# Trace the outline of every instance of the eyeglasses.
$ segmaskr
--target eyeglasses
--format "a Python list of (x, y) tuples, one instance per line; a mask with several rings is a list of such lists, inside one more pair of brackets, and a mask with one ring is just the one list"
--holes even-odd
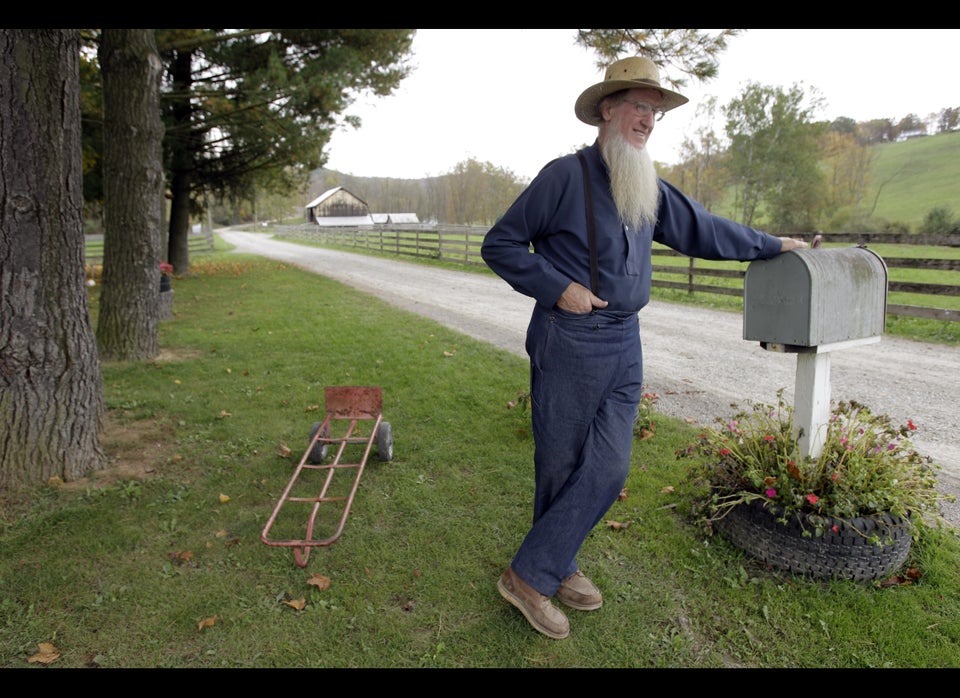
[(638, 114), (645, 117), (653, 114), (655, 121), (659, 121), (663, 118), (665, 111), (654, 106), (647, 102), (641, 101), (636, 101), (636, 102), (626, 99), (621, 99), (622, 102), (632, 105)]

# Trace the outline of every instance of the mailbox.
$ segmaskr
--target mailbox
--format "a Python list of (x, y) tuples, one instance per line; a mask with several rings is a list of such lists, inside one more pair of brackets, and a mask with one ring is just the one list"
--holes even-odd
[(884, 332), (888, 281), (886, 264), (879, 255), (865, 247), (845, 248), (804, 248), (780, 254), (772, 259), (751, 261), (744, 278), (743, 339), (788, 347), (815, 347), (840, 342), (880, 336)]

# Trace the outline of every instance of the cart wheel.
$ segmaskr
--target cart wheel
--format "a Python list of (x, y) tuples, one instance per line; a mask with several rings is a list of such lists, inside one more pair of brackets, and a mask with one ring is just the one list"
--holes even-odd
[[(312, 464), (319, 464), (326, 458), (329, 444), (324, 442), (313, 443), (319, 429), (323, 426), (323, 422), (316, 422), (312, 425), (308, 442), (312, 446), (308, 456), (308, 461)], [(324, 438), (329, 437), (329, 428), (326, 428), (320, 436)]]
[(380, 461), (391, 461), (393, 457), (393, 440), (392, 429), (390, 423), (381, 421), (378, 429), (377, 440), (378, 456)]

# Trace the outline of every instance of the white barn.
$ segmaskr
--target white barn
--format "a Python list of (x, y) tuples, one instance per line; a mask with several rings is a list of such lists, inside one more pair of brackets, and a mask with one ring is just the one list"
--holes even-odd
[(343, 187), (339, 186), (326, 191), (305, 206), (305, 220), (321, 226), (336, 226), (343, 227), (398, 223), (419, 223), (416, 213), (394, 213), (372, 214), (367, 203)]

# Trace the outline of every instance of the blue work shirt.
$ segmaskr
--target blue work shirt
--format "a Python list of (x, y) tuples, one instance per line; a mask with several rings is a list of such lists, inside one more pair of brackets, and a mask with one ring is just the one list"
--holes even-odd
[[(609, 302), (606, 310), (637, 312), (649, 302), (652, 274), (651, 241), (662, 243), (689, 257), (745, 261), (773, 257), (781, 251), (781, 241), (777, 237), (715, 215), (660, 178), (658, 221), (638, 229), (622, 224), (610, 190), (608, 169), (600, 154), (598, 141), (581, 151), (586, 157), (591, 186), (598, 254), (599, 297)], [(591, 288), (588, 238), (582, 170), (576, 154), (567, 155), (548, 163), (485, 236), (480, 253), (489, 267), (515, 289), (552, 309), (572, 280)]]

